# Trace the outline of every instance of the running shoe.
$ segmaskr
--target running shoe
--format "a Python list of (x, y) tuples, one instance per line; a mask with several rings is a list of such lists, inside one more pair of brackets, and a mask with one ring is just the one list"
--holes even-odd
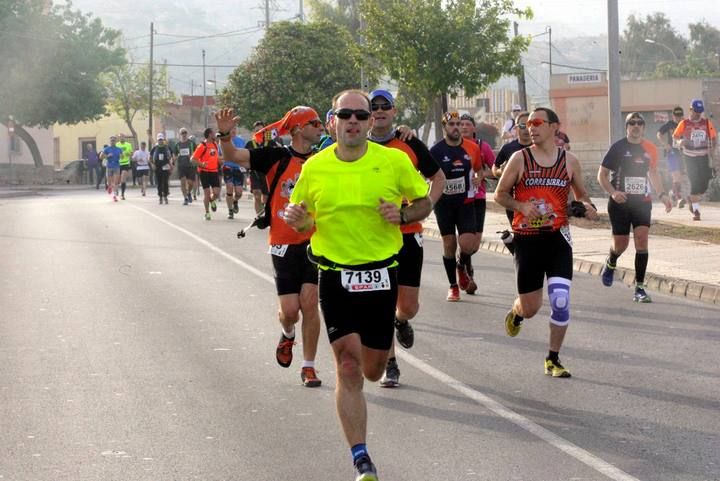
[(230, 220), (234, 219), (234, 215), (233, 210), (229, 210), (229, 212), (227, 218)]
[(279, 365), (286, 368), (290, 366), (293, 358), (292, 349), (295, 342), (295, 338), (288, 338), (282, 333), (276, 349), (276, 359)]
[(697, 209), (693, 211), (693, 221), (700, 221), (701, 219), (700, 211)]
[(238, 202), (236, 199), (233, 203), (233, 212), (235, 213), (239, 213), (239, 207)]
[(615, 265), (610, 265), (609, 260), (607, 258), (601, 272), (601, 279), (603, 285), (609, 287), (613, 284), (614, 278), (614, 274), (616, 267)]
[(143, 189), (141, 192), (143, 197), (147, 196), (146, 195), (146, 193)]
[(456, 267), (458, 282), (459, 286), (461, 290), (466, 291), (469, 285), (470, 281), (470, 277), (469, 277), (465, 267), (458, 263)]
[(168, 205), (166, 204), (168, 204), (168, 198), (166, 195), (164, 198), (164, 204)]
[(638, 284), (635, 289), (633, 300), (640, 303), (651, 303), (652, 301), (651, 297), (647, 294), (645, 290), (644, 285)]
[(456, 284), (455, 286), (450, 286), (446, 299), (447, 301), (452, 302), (456, 302), (460, 300), (460, 293), (459, 288)]
[(394, 360), (389, 360), (387, 364), (386, 369), (379, 383), (380, 387), (387, 388), (394, 388), (399, 386), (400, 371), (396, 361)]
[(403, 347), (407, 349), (411, 348), (414, 343), (414, 331), (409, 321), (400, 321), (397, 319), (395, 319), (394, 324), (396, 331), (396, 338), (399, 344)]
[(189, 203), (187, 197), (185, 197), (183, 203), (183, 205), (188, 205)]
[(683, 198), (679, 198), (677, 202), (677, 207), (678, 209), (682, 209), (685, 205), (686, 204), (686, 200)]
[(211, 210), (214, 212), (218, 211), (217, 210), (217, 205), (215, 201), (216, 200), (211, 200), (210, 205)]
[(355, 479), (355, 481), (378, 481), (377, 471), (374, 465), (368, 456), (362, 456), (354, 463), (356, 471), (358, 474)]
[(159, 198), (159, 204), (162, 205), (163, 203), (163, 199), (161, 195)]
[(521, 329), (523, 319), (518, 315), (511, 309), (506, 315), (505, 320), (505, 327), (507, 335), (511, 337), (516, 337), (519, 333)]
[(553, 377), (564, 378), (570, 378), (571, 376), (570, 372), (558, 361), (560, 360), (554, 361), (546, 358), (545, 363), (545, 374)]
[(208, 213), (205, 213), (204, 217), (207, 221), (211, 220), (211, 215), (208, 211)]
[(315, 369), (312, 367), (305, 367), (301, 369), (301, 378), (302, 382), (305, 387), (317, 387), (321, 386), (321, 380), (317, 377)]
[(474, 295), (477, 290), (477, 285), (473, 278), (473, 276), (469, 274), (469, 282), (468, 286), (466, 290), (467, 294)]
[(193, 201), (193, 196), (190, 194), (188, 194), (187, 198), (188, 204), (191, 204)]

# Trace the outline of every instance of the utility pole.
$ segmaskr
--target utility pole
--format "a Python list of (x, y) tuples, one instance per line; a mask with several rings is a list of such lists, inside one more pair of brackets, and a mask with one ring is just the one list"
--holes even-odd
[(205, 59), (205, 51), (203, 48), (202, 53), (202, 60), (203, 80), (202, 84), (203, 92), (203, 108), (204, 124), (204, 128), (207, 129), (208, 125), (207, 105), (206, 92), (206, 82)]
[(266, 32), (269, 27), (270, 25), (270, 0), (265, 0), (265, 24)]
[[(520, 66), (518, 75), (517, 79), (518, 81), (518, 85), (519, 99), (521, 107), (525, 112), (527, 109), (527, 99), (524, 66), (522, 63), (522, 58), (520, 58)], [(514, 36), (517, 37), (518, 33), (519, 26), (518, 22), (514, 22)]]
[(304, 13), (303, 0), (299, 0), (299, 10), (298, 17), (300, 22), (303, 23), (304, 23)]
[(149, 73), (149, 121), (147, 134), (148, 136), (148, 148), (152, 147), (153, 127), (153, 73), (154, 67), (153, 63), (154, 47), (154, 25), (151, 21), (150, 28), (150, 50)]
[(618, 0), (607, 0), (608, 20), (608, 101), (609, 139), (609, 144), (616, 142), (623, 136), (623, 132), (620, 91), (620, 61), (619, 38), (619, 23)]
[(549, 75), (552, 76), (552, 30), (550, 26), (547, 27), (548, 35), (548, 39), (549, 59)]

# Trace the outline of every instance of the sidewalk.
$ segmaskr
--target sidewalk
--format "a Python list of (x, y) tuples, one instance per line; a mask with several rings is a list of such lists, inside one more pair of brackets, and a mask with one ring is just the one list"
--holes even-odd
[[(649, 246), (650, 255), (646, 283), (650, 290), (720, 305), (720, 245), (705, 242), (654, 235), (651, 226)], [(588, 273), (598, 276), (611, 245), (611, 233), (609, 229), (592, 229), (572, 226), (571, 230), (576, 271)], [(702, 222), (693, 221), (689, 209), (675, 209), (666, 214), (662, 203), (653, 203), (653, 222), (698, 228), (720, 229), (720, 204), (701, 204)], [(495, 204), (490, 193), (481, 248), (509, 255), (496, 232), (510, 228), (506, 216)], [(634, 246), (631, 238), (629, 249), (619, 258), (615, 279), (629, 286), (634, 283)], [(424, 223), (426, 235), (440, 239), (434, 213)], [(607, 200), (594, 197), (593, 202), (601, 213), (606, 213)], [(598, 289), (602, 287), (598, 278)]]

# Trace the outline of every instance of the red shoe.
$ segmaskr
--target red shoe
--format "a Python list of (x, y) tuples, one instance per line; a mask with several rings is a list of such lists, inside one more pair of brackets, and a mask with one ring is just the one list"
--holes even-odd
[[(281, 334), (281, 337), (276, 349), (276, 359), (279, 365), (286, 368), (290, 366), (293, 358), (292, 349), (294, 345), (294, 338), (288, 338)], [(209, 217), (209, 213), (205, 215)]]
[(470, 283), (470, 278), (467, 272), (465, 267), (457, 264), (456, 268), (459, 288), (466, 292)]
[(305, 387), (317, 387), (321, 386), (321, 380), (317, 377), (315, 369), (312, 367), (305, 367), (301, 369), (301, 378), (302, 382)]
[(473, 278), (469, 276), (469, 282), (468, 286), (466, 290), (467, 294), (474, 295), (477, 290), (477, 285)]
[(449, 288), (446, 300), (450, 302), (458, 302), (460, 299), (460, 293), (459, 288), (456, 284), (456, 286), (452, 286)]

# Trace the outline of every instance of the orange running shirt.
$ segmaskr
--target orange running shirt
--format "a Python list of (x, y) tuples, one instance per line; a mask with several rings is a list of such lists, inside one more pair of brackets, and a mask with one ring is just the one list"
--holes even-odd
[(270, 245), (300, 244), (310, 239), (314, 230), (302, 233), (297, 232), (284, 221), (284, 212), (290, 201), (290, 197), (301, 172), (303, 164), (307, 158), (314, 153), (302, 154), (297, 152), (290, 147), (264, 147), (250, 150), (250, 168), (266, 175), (268, 189), (275, 178), (280, 161), (285, 158), (290, 158), (289, 163), (280, 178), (271, 199), (269, 199), (272, 214), (268, 239)]
[(198, 172), (218, 172), (219, 166), (219, 150), (217, 146), (213, 141), (207, 140), (206, 142), (199, 144), (195, 151), (191, 157), (199, 162), (207, 162), (206, 167), (198, 166)]
[(524, 148), (522, 152), (524, 159), (524, 168), (519, 182), (515, 185), (514, 198), (519, 202), (532, 202), (543, 215), (531, 221), (518, 211), (514, 212), (512, 227), (514, 232), (520, 234), (536, 234), (542, 231), (555, 231), (568, 224), (567, 204), (571, 181), (567, 168), (565, 151), (557, 148), (557, 160), (551, 167), (542, 167), (536, 162), (529, 148)]

